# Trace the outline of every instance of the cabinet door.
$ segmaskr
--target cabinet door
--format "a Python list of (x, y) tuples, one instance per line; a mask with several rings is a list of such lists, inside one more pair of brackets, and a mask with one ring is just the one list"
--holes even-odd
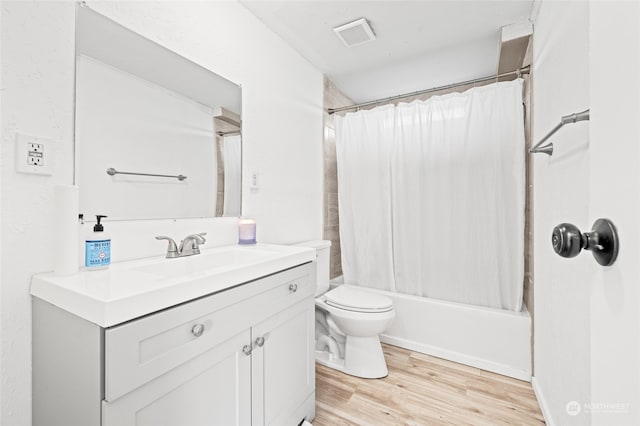
[(297, 425), (302, 419), (292, 418), (300, 405), (315, 391), (314, 344), (314, 324), (315, 312), (313, 298), (308, 298), (301, 302), (265, 320), (252, 328), (252, 337), (254, 344), (252, 359), (252, 401), (253, 425)]
[(113, 401), (103, 401), (103, 426), (182, 426), (251, 425), (251, 357), (243, 353), (243, 347), (250, 344), (250, 331), (247, 329), (199, 356)]

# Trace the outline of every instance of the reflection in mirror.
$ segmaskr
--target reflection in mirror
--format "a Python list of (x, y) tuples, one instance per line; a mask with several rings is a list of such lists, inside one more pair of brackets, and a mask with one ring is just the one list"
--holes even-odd
[(77, 8), (76, 40), (76, 182), (80, 188), (80, 210), (87, 217), (97, 214), (104, 214), (115, 220), (240, 216), (241, 184), (241, 88), (233, 83), (84, 6)]
[(239, 217), (241, 212), (241, 146), (240, 125), (241, 121), (240, 116), (224, 108), (218, 108), (214, 114), (214, 125), (216, 132), (218, 167), (218, 192), (216, 216), (235, 217)]

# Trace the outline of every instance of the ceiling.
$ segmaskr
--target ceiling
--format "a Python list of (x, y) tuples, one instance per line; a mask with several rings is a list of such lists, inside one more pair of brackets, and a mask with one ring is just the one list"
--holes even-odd
[[(433, 1), (429, 0), (325, 1), (294, 0), (276, 1), (240, 0), (243, 5), (329, 78), (348, 96), (357, 103), (495, 74), (498, 59), (500, 27), (528, 21), (534, 0), (505, 0), (501, 1), (465, 0)], [(333, 28), (359, 18), (366, 18), (377, 37), (375, 41), (351, 48), (346, 47), (333, 32)]]

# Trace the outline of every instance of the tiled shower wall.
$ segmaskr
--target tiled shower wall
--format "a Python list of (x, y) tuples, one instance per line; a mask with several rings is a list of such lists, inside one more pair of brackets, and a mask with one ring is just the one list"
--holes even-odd
[(222, 217), (224, 210), (224, 159), (222, 147), (223, 147), (223, 137), (216, 134), (215, 137), (216, 144), (217, 168), (217, 175), (216, 210), (215, 217)]
[[(327, 113), (327, 109), (349, 105), (354, 103), (347, 97), (329, 80), (325, 76), (324, 85), (324, 190), (324, 216), (323, 238), (332, 242), (331, 252), (330, 273), (331, 278), (342, 275), (339, 227), (337, 175), (334, 116)], [(526, 156), (526, 192), (525, 215), (525, 241), (524, 302), (533, 318), (533, 230), (532, 185), (533, 179), (531, 163), (531, 155), (528, 154), (528, 150), (531, 146), (530, 129), (531, 114), (530, 83), (530, 75), (524, 75), (525, 132)], [(460, 86), (454, 89), (448, 89), (419, 96), (403, 98), (401, 102), (410, 102), (417, 99), (426, 100), (433, 96), (471, 89), (474, 85)], [(530, 63), (531, 55), (529, 48), (524, 60), (525, 65)], [(495, 81), (482, 82), (475, 85), (480, 86), (493, 83)], [(370, 109), (378, 105), (362, 109)]]
[(339, 230), (338, 197), (337, 169), (334, 116), (327, 113), (327, 108), (334, 108), (354, 104), (351, 100), (339, 91), (332, 82), (325, 77), (324, 82), (324, 137), (323, 141), (324, 173), (323, 234), (323, 239), (331, 241), (330, 278), (334, 278), (342, 275), (340, 239)]
[[(531, 85), (531, 74), (523, 76), (525, 87), (523, 98), (525, 110), (525, 157), (526, 179), (525, 225), (524, 256), (524, 303), (528, 310), (532, 319), (532, 328), (534, 323), (534, 275), (533, 240), (534, 242), (533, 229), (533, 156), (529, 153), (529, 149), (534, 145), (531, 139), (532, 105), (533, 99), (530, 97), (533, 91)], [(532, 43), (530, 38), (529, 44), (523, 62), (524, 65), (532, 63)], [(533, 331), (532, 329), (532, 354), (533, 352)]]

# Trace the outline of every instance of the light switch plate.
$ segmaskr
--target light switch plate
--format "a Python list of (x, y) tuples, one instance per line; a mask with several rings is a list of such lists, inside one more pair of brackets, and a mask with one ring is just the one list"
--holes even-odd
[(54, 141), (30, 135), (17, 133), (16, 136), (16, 172), (23, 173), (45, 175), (52, 175), (54, 163)]
[(258, 191), (259, 189), (259, 173), (258, 171), (254, 169), (250, 169), (249, 174), (249, 187), (251, 191)]

